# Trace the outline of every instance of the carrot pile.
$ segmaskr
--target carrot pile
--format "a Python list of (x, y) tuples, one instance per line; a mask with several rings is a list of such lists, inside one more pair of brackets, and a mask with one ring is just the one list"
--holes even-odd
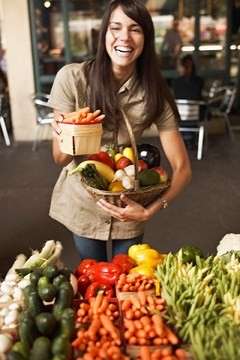
[(88, 106), (77, 111), (66, 114), (65, 114), (62, 122), (64, 123), (77, 124), (93, 124), (100, 123), (102, 122), (102, 118), (100, 117), (99, 116), (101, 112), (100, 110), (96, 110), (95, 112), (90, 112), (90, 108)]
[[(145, 291), (140, 291), (136, 294), (130, 295), (128, 299), (121, 301), (120, 305), (123, 317), (124, 337), (128, 353), (128, 346), (134, 345), (139, 346), (141, 350), (139, 359), (146, 360), (171, 360), (180, 359), (177, 354), (184, 354), (181, 348), (177, 353), (173, 348), (179, 345), (179, 340), (172, 330), (167, 326), (162, 316), (165, 306), (165, 301), (161, 298), (150, 295), (146, 295)], [(155, 346), (159, 347), (156, 352), (151, 353), (149, 347), (150, 346)], [(186, 360), (186, 356), (181, 358)]]
[(119, 323), (116, 322), (119, 320), (119, 312), (117, 303), (112, 303), (110, 300), (103, 296), (103, 292), (99, 291), (96, 298), (91, 298), (90, 303), (81, 303), (77, 311), (76, 326), (77, 333), (75, 338), (72, 343), (74, 350), (75, 358), (78, 360), (92, 360), (94, 359), (99, 360), (103, 359), (114, 360), (125, 360), (130, 359), (121, 352), (121, 341), (119, 329)]
[(146, 276), (135, 273), (131, 273), (133, 274), (121, 274), (116, 285), (116, 289), (119, 291), (124, 292), (134, 292), (148, 290), (154, 289), (155, 286), (155, 282), (153, 278), (150, 278)]
[(154, 350), (151, 352), (148, 346), (142, 346), (140, 350), (140, 353), (136, 360), (187, 360), (188, 357), (186, 352), (185, 351), (185, 350), (179, 348), (179, 349), (174, 350), (173, 348), (169, 347), (161, 348)]

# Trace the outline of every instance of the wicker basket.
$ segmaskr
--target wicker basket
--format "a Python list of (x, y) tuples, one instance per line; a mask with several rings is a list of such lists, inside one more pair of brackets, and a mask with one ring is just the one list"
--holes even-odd
[(110, 203), (121, 207), (125, 204), (121, 201), (120, 196), (124, 193), (128, 198), (141, 204), (144, 206), (148, 205), (159, 197), (168, 189), (170, 185), (170, 180), (166, 183), (152, 186), (144, 187), (140, 187), (139, 183), (138, 174), (138, 157), (137, 148), (132, 128), (124, 112), (122, 110), (122, 115), (126, 125), (129, 135), (134, 155), (135, 163), (134, 161), (135, 173), (134, 189), (130, 191), (115, 192), (100, 190), (96, 188), (91, 187), (85, 183), (84, 179), (82, 178), (82, 182), (84, 186), (91, 195), (97, 201), (103, 198)]

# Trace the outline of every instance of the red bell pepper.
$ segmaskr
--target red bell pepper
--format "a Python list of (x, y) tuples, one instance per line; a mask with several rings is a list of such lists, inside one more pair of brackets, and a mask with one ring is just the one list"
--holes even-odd
[(80, 275), (77, 280), (78, 286), (78, 290), (83, 297), (87, 289), (91, 282), (88, 276), (83, 274), (84, 275)]
[(106, 262), (99, 262), (92, 266), (92, 276), (93, 280), (106, 285), (114, 285), (123, 271), (122, 270), (121, 266), (117, 264)]
[(74, 274), (78, 277), (82, 275), (86, 275), (89, 276), (91, 272), (91, 267), (97, 263), (97, 261), (93, 259), (89, 258), (90, 259), (85, 259), (81, 261), (75, 270)]
[(108, 285), (102, 284), (96, 281), (89, 285), (85, 293), (84, 299), (88, 300), (93, 297), (96, 297), (97, 295), (98, 291), (104, 291), (104, 295), (109, 299), (114, 297), (114, 290), (112, 286)]
[(107, 165), (113, 169), (115, 169), (115, 163), (114, 161), (109, 155), (106, 151), (100, 151), (99, 153), (93, 154), (88, 157), (88, 159), (92, 160), (96, 160), (101, 162)]
[(121, 253), (116, 255), (115, 255), (112, 260), (112, 263), (119, 265), (122, 269), (123, 274), (124, 273), (128, 273), (130, 270), (132, 268), (136, 266), (136, 263), (126, 254)]

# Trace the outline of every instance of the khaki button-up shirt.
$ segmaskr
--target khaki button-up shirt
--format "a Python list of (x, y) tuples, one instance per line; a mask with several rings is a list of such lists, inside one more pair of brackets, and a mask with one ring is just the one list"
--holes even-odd
[[(144, 223), (135, 221), (125, 222), (123, 223), (111, 217), (96, 205), (94, 200), (81, 183), (79, 174), (69, 176), (67, 172), (77, 165), (75, 158), (68, 166), (64, 167), (55, 186), (53, 191), (50, 209), (50, 216), (63, 224), (71, 231), (77, 235), (100, 240), (117, 239), (128, 239), (136, 237), (142, 234), (144, 230)], [(56, 110), (63, 112), (70, 112), (75, 111), (88, 105), (87, 100), (87, 88), (84, 70), (85, 63), (79, 64), (72, 64), (64, 66), (57, 74), (50, 94), (49, 105)], [(147, 117), (145, 111), (145, 103), (143, 90), (139, 85), (134, 74), (130, 79), (125, 82), (118, 91), (119, 102), (131, 124), (135, 138), (138, 140), (143, 132), (146, 128)], [(177, 123), (171, 108), (167, 102), (163, 114), (158, 118), (153, 121), (156, 125), (159, 131), (177, 129)], [(108, 123), (104, 128), (104, 132), (102, 142), (104, 144), (113, 140), (113, 132), (115, 124), (109, 119), (107, 119)], [(118, 130), (118, 144), (129, 144), (129, 138), (125, 124), (121, 123)]]

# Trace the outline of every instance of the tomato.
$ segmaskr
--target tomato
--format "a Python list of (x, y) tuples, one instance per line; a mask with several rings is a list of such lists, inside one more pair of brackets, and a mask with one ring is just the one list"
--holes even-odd
[(115, 169), (115, 163), (114, 161), (109, 155), (106, 151), (100, 151), (99, 153), (93, 154), (89, 156), (88, 157), (89, 160), (96, 160), (103, 163), (107, 165), (113, 169)]
[(122, 253), (114, 256), (112, 260), (112, 263), (117, 264), (122, 268), (122, 272), (124, 273), (128, 273), (132, 267), (133, 268), (135, 266), (135, 262), (126, 254), (122, 254)]

